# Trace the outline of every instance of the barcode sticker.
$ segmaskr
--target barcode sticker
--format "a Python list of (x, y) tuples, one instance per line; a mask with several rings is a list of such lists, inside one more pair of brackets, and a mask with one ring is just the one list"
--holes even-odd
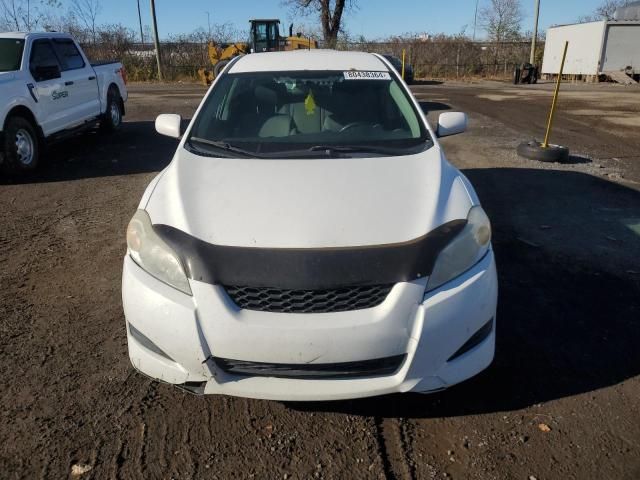
[(350, 80), (391, 80), (390, 72), (370, 71), (357, 71), (345, 71), (344, 74), (345, 79)]

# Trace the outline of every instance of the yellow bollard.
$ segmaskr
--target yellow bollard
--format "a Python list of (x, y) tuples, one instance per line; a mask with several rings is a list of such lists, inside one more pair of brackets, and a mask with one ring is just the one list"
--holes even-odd
[(406, 52), (404, 48), (402, 51), (402, 71), (401, 75), (403, 80), (405, 79), (405, 58)]
[(566, 58), (569, 43), (568, 40), (565, 44), (560, 70), (557, 81), (553, 98), (551, 109), (548, 120), (546, 132), (544, 141), (541, 148), (548, 148), (549, 144), (549, 139), (552, 127), (556, 109), (557, 105), (557, 101), (559, 94), (560, 87), (562, 79), (563, 71)]

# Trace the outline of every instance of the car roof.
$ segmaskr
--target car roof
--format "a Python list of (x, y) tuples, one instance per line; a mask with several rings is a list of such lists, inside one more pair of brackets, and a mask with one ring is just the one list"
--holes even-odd
[(31, 38), (35, 39), (40, 38), (69, 38), (72, 36), (70, 34), (59, 32), (0, 32), (0, 38), (21, 39)]
[(299, 71), (308, 70), (321, 71), (330, 70), (345, 71), (349, 70), (372, 71), (389, 71), (388, 67), (377, 55), (363, 52), (347, 52), (319, 49), (302, 49), (286, 52), (269, 52), (245, 55), (235, 62), (229, 72), (230, 73), (260, 72), (277, 71)]

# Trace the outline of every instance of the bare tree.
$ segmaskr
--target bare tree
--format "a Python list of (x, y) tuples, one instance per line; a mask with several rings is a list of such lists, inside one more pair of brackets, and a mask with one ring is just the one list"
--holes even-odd
[(73, 11), (72, 13), (77, 17), (87, 30), (91, 31), (92, 41), (95, 44), (97, 35), (97, 18), (102, 10), (102, 6), (99, 0), (72, 0), (71, 4)]
[(51, 15), (48, 9), (54, 9), (59, 7), (59, 0), (41, 0), (37, 2), (34, 0), (0, 0), (0, 30), (32, 31), (44, 23)]
[(322, 28), (324, 40), (328, 48), (335, 48), (339, 34), (342, 30), (342, 21), (344, 13), (349, 10), (357, 7), (357, 0), (283, 0), (283, 3), (290, 6), (294, 14), (308, 15), (313, 13), (318, 14)]
[(589, 22), (603, 20), (613, 20), (615, 12), (618, 8), (626, 6), (633, 2), (631, 0), (604, 0), (601, 5), (596, 8), (592, 14), (587, 15), (579, 17), (578, 22)]
[(523, 16), (520, 0), (491, 0), (489, 6), (482, 8), (479, 15), (482, 24), (491, 40), (499, 44), (504, 42), (518, 39), (520, 35), (520, 30)]
[(18, 31), (25, 30), (29, 31), (31, 27), (30, 14), (28, 6), (23, 0), (0, 0), (0, 18), (4, 28)]

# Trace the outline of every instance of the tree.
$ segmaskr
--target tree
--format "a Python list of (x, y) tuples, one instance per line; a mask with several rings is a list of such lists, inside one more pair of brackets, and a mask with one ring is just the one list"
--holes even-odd
[(484, 27), (488, 34), (490, 39), (498, 44), (508, 41), (517, 40), (520, 36), (520, 31), (523, 15), (520, 0), (491, 0), (490, 5), (481, 9), (480, 14), (481, 25)]
[(294, 14), (308, 15), (314, 13), (318, 14), (322, 28), (324, 40), (328, 48), (335, 48), (339, 34), (342, 30), (342, 20), (345, 12), (357, 7), (357, 0), (283, 0), (283, 3), (290, 6)]
[(97, 28), (97, 18), (102, 10), (102, 7), (99, 0), (72, 0), (71, 4), (73, 9), (73, 14), (77, 17), (87, 30), (91, 31), (92, 41), (95, 45), (96, 42)]
[(50, 16), (46, 9), (50, 8), (56, 8), (60, 5), (58, 0), (41, 0), (38, 2), (35, 0), (0, 0), (0, 30), (32, 31), (45, 22)]
[(25, 1), (19, 0), (0, 0), (0, 21), (3, 27), (9, 30), (22, 31), (30, 31), (32, 24), (29, 6)]
[(578, 21), (583, 22), (589, 22), (603, 20), (613, 20), (615, 12), (618, 8), (626, 6), (632, 3), (632, 0), (604, 0), (602, 4), (597, 7), (592, 14), (579, 17)]

